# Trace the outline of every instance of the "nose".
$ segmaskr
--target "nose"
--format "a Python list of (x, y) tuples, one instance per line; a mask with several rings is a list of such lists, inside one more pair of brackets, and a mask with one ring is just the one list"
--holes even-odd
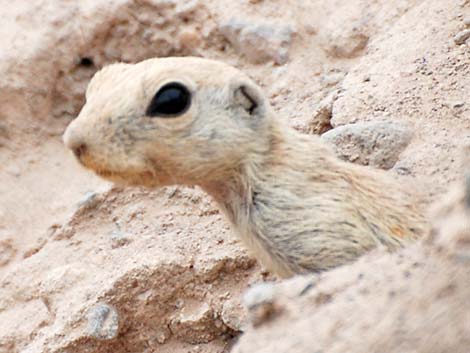
[(73, 131), (71, 124), (66, 130), (63, 136), (63, 141), (66, 147), (67, 147), (71, 150), (78, 159), (84, 155), (88, 149), (83, 137)]
[(82, 143), (83, 144), (80, 144), (75, 147), (73, 147), (71, 148), (75, 156), (76, 156), (79, 160), (81, 156), (84, 155), (87, 149), (87, 148), (86, 144)]

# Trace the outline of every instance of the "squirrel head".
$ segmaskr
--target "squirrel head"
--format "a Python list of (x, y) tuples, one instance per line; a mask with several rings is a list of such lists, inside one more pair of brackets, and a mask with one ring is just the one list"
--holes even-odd
[(201, 183), (220, 180), (253, 159), (253, 155), (260, 154), (269, 147), (269, 128), (272, 123), (270, 108), (259, 87), (249, 78), (237, 69), (219, 62), (200, 58), (156, 58), (133, 64), (118, 63), (105, 67), (92, 78), (86, 92), (86, 102), (77, 118), (70, 123), (63, 136), (64, 144), (72, 150), (81, 164), (107, 179), (122, 184), (154, 186), (176, 184), (197, 185)]

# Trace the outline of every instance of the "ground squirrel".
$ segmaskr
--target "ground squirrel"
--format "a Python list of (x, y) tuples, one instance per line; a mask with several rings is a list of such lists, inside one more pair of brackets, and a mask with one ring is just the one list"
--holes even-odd
[(317, 136), (303, 135), (290, 128), (275, 114), (258, 86), (241, 71), (220, 62), (197, 58), (156, 58), (133, 64), (118, 63), (105, 67), (92, 78), (86, 93), (86, 103), (77, 118), (69, 125), (64, 134), (64, 142), (82, 164), (106, 179), (122, 184), (155, 187), (175, 184), (197, 185), (211, 195), (228, 218), (242, 241), (265, 267), (283, 278), (298, 273), (323, 271), (352, 261), (373, 248), (381, 245), (392, 251), (420, 237), (425, 231), (424, 221), (410, 195), (384, 172), (340, 161)]

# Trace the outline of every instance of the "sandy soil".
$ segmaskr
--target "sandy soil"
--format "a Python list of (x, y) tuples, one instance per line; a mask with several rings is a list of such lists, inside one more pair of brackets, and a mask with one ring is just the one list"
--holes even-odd
[[(397, 160), (386, 164), (394, 175), (416, 184), (424, 191), (426, 204), (439, 199), (453, 181), (460, 181), (462, 146), (470, 143), (470, 41), (462, 40), (470, 27), (470, 5), (468, 1), (366, 0), (304, 1), (129, 1), (27, 1), (14, 3), (1, 0), (0, 96), (0, 352), (228, 352), (241, 331), (247, 331), (237, 351), (261, 352), (267, 339), (275, 342), (276, 331), (254, 332), (241, 305), (242, 292), (254, 284), (270, 278), (243, 249), (211, 201), (200, 190), (175, 187), (160, 190), (118, 189), (81, 168), (61, 143), (61, 133), (83, 104), (86, 84), (97, 69), (114, 61), (135, 62), (152, 56), (193, 55), (219, 59), (243, 69), (263, 86), (276, 111), (304, 133), (320, 133), (356, 122), (387, 121), (404, 125), (413, 138), (401, 145), (369, 146), (360, 150), (356, 160), (367, 164), (372, 150), (394, 148)], [(388, 265), (388, 254), (365, 259), (353, 273)], [(318, 349), (332, 352), (350, 341), (338, 334)], [(295, 305), (304, 303), (293, 300), (294, 314), (274, 324), (284, 328), (302, 316)], [(355, 290), (348, 294), (360, 302), (374, 301), (374, 297)], [(341, 307), (330, 303), (325, 317), (340, 315)], [(377, 286), (388, 274), (379, 270), (369, 286)], [(419, 246), (401, 255), (410, 258), (423, 256)], [(404, 280), (405, 292), (416, 293), (419, 288)], [(371, 327), (363, 324), (353, 334), (367, 335)], [(342, 269), (328, 278), (346, 278), (348, 269)], [(323, 317), (315, 304), (305, 311)], [(422, 276), (423, 282), (434, 269), (429, 264)], [(455, 275), (466, 291), (466, 276)], [(447, 323), (443, 321), (426, 329), (437, 330)], [(292, 339), (307, 343), (303, 334), (297, 337)], [(293, 326), (302, 333), (308, 325)], [(359, 282), (348, 277), (348, 286)], [(419, 306), (419, 298), (410, 305)]]

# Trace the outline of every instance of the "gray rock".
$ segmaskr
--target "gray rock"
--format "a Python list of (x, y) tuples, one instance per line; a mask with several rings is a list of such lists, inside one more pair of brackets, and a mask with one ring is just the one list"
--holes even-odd
[(404, 150), (411, 140), (413, 134), (408, 126), (396, 122), (380, 121), (375, 122), (362, 122), (350, 124), (338, 127), (327, 132), (322, 135), (322, 139), (333, 145), (337, 154), (341, 159), (364, 165), (369, 165), (384, 169), (389, 169), (393, 167), (397, 161), (401, 152)]
[(109, 340), (117, 337), (119, 329), (119, 317), (118, 312), (114, 308), (107, 304), (98, 304), (91, 308), (88, 314), (88, 334), (93, 337), (102, 340)]
[(220, 31), (225, 37), (240, 53), (244, 54), (249, 61), (255, 63), (260, 63), (272, 60), (277, 64), (283, 64), (287, 62), (289, 48), (291, 44), (294, 31), (291, 27), (286, 25), (264, 24), (249, 23), (241, 20), (232, 19), (219, 27)]

